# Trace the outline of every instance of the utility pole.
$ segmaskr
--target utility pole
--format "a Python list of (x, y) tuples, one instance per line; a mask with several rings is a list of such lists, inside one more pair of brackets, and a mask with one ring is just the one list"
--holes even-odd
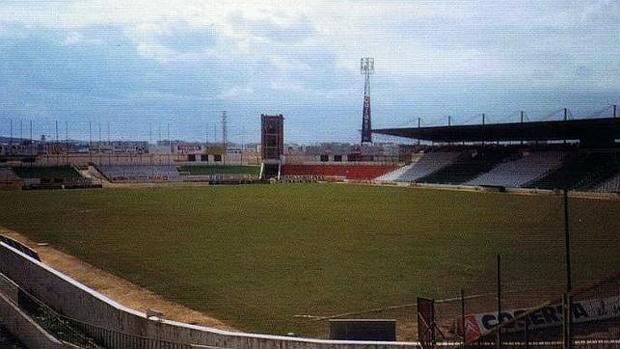
[(224, 150), (225, 151), (227, 147), (227, 115), (226, 111), (222, 111), (221, 119), (222, 121), (222, 143)]
[(501, 332), (502, 328), (498, 326), (500, 326), (502, 322), (501, 317), (502, 319), (501, 313), (502, 309), (501, 296), (501, 260), (500, 254), (497, 254), (497, 316), (498, 328), (496, 334), (496, 349), (502, 349), (502, 341)]
[(114, 152), (114, 148), (111, 144), (111, 137), (110, 126), (110, 122), (108, 121), (107, 125), (108, 141), (108, 145), (110, 149), (109, 155), (108, 160), (109, 158), (109, 165), (111, 165), (111, 159)]
[[(418, 128), (422, 127), (421, 126), (421, 119), (422, 118), (418, 117), (417, 124)], [(421, 141), (418, 137), (418, 145), (420, 145)]]
[(169, 151), (168, 154), (167, 158), (168, 160), (168, 166), (171, 162), (172, 144), (170, 134), (170, 124), (168, 121), (167, 126), (167, 133), (168, 151)]
[(565, 243), (565, 252), (566, 274), (566, 292), (571, 292), (572, 288), (572, 272), (571, 268), (570, 247), (570, 242), (569, 219), (568, 194), (568, 189), (564, 187), (563, 193), (564, 215), (564, 221)]
[(563, 193), (564, 219), (565, 247), (566, 284), (566, 293), (564, 299), (564, 315), (563, 319), (565, 324), (564, 329), (565, 349), (569, 349), (572, 348), (572, 302), (571, 298), (572, 284), (572, 278), (571, 259), (570, 242), (569, 219), (568, 194), (568, 188), (564, 188)]
[(221, 115), (222, 121), (222, 137), (223, 153), (222, 160), (224, 165), (226, 164), (227, 144), (227, 116), (226, 111), (222, 111), (222, 117)]
[(242, 125), (241, 136), (241, 146), (240, 161), (240, 165), (243, 166), (243, 162), (244, 144), (244, 128)]
[(89, 120), (89, 152), (90, 162), (92, 162), (92, 120)]
[[(524, 121), (524, 111), (520, 111), (520, 123), (523, 123)], [(521, 145), (523, 145), (524, 141), (523, 142), (523, 137), (520, 142)]]
[[(482, 126), (486, 125), (485, 124), (485, 113), (482, 113)], [(482, 144), (483, 147), (485, 145), (485, 141), (483, 139)]]
[(209, 127), (208, 122), (205, 122), (205, 147), (209, 146), (208, 145), (208, 131)]
[[(451, 117), (449, 114), (447, 117), (448, 125), (449, 128), (451, 125)], [(453, 142), (449, 142), (447, 143), (451, 145), (452, 143)]]
[(616, 118), (617, 116), (617, 105), (614, 104), (613, 107), (613, 118)]
[[(568, 110), (567, 108), (563, 108), (563, 120), (566, 121), (568, 120)], [(567, 142), (567, 141), (565, 138), (563, 142), (565, 145)]]
[(461, 310), (461, 325), (463, 341), (463, 348), (466, 348), (467, 344), (466, 331), (465, 308), (465, 299), (464, 290), (462, 289), (460, 290)]
[(10, 133), (9, 148), (9, 152), (12, 156), (13, 152), (13, 148), (12, 146), (13, 140), (13, 123), (12, 119), (9, 119), (10, 123)]
[(59, 137), (58, 122), (59, 121), (55, 120), (55, 128), (56, 138), (55, 151), (57, 152), (56, 157), (56, 164), (58, 167), (59, 163), (59, 158), (58, 153), (59, 149)]
[(65, 129), (66, 133), (65, 142), (65, 155), (66, 165), (69, 165), (69, 128), (68, 123), (69, 122), (65, 121)]
[(99, 157), (99, 161), (98, 165), (101, 165), (102, 163), (102, 148), (101, 150), (102, 144), (102, 133), (101, 122), (99, 119), (97, 123), (98, 127), (98, 145), (97, 149)]
[(30, 154), (31, 156), (34, 155), (34, 148), (33, 131), (33, 120), (30, 120)]

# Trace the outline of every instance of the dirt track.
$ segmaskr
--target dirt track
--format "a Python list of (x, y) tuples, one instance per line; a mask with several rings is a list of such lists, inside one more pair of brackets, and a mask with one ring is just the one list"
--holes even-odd
[(234, 331), (235, 329), (212, 317), (167, 300), (152, 292), (128, 281), (99, 269), (74, 257), (57, 250), (50, 246), (40, 246), (35, 242), (16, 232), (0, 226), (0, 233), (23, 243), (37, 251), (41, 259), (45, 263), (93, 289), (94, 289), (123, 305), (143, 312), (148, 308), (155, 309), (164, 313), (166, 319)]

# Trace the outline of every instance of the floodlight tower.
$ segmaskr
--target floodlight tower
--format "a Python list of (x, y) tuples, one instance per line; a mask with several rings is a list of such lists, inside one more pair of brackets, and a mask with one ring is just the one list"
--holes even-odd
[(374, 73), (374, 58), (369, 57), (361, 58), (360, 65), (360, 73), (365, 76), (364, 94), (363, 111), (362, 120), (361, 143), (372, 143), (371, 124), (371, 117), (370, 94), (370, 75)]

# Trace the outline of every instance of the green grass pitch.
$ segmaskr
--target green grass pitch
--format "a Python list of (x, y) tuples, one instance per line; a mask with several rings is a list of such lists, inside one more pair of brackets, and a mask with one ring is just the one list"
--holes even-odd
[[(325, 322), (312, 322), (294, 315), (327, 315), (414, 302), (417, 296), (436, 297), (455, 297), (461, 287), (471, 293), (494, 292), (495, 253), (503, 255), (505, 289), (529, 288), (562, 289), (564, 245), (562, 198), (558, 196), (529, 196), (494, 193), (479, 193), (341, 184), (280, 184), (206, 187), (174, 187), (64, 191), (0, 192), (0, 224), (18, 231), (37, 241), (45, 241), (62, 250), (156, 292), (170, 299), (207, 313), (243, 330), (280, 334), (293, 332), (299, 335), (324, 336), (327, 328)], [(620, 266), (619, 237), (620, 201), (606, 200), (570, 199), (573, 258), (576, 284), (581, 285)], [(372, 316), (394, 317), (405, 322), (414, 318), (414, 309), (405, 309)]]

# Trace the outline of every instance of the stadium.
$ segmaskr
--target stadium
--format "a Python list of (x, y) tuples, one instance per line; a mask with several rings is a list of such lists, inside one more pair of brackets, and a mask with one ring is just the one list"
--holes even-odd
[[(360, 129), (330, 115), (347, 114), (348, 76), (334, 57), (331, 69), (320, 70), (311, 58), (320, 47), (317, 61), (328, 60), (329, 52), (305, 35), (340, 32), (306, 26), (307, 14), (274, 20), (259, 10), (250, 18), (235, 9), (227, 16), (243, 26), (210, 25), (206, 38), (186, 38), (206, 26), (156, 20), (140, 22), (130, 44), (115, 37), (115, 26), (90, 30), (105, 32), (106, 37), (93, 39), (76, 31), (61, 39), (61, 60), (76, 54), (84, 71), (64, 79), (62, 68), (46, 81), (23, 75), (44, 87), (30, 88), (48, 99), (15, 101), (22, 85), (14, 82), (15, 94), (5, 93), (0, 130), (0, 349), (399, 349), (482, 348), (515, 349), (605, 349), (620, 348), (620, 120), (617, 105), (607, 96), (572, 101), (573, 94), (551, 100), (529, 91), (523, 109), (537, 103), (554, 112), (518, 111), (500, 116), (489, 97), (462, 104), (464, 116), (470, 108), (493, 108), (495, 114), (479, 113), (468, 119), (433, 114), (429, 123), (408, 102), (399, 84), (381, 83), (377, 95), (391, 100), (371, 109), (371, 77), (374, 73), (374, 57), (361, 57), (359, 71), (364, 79), (364, 95), (356, 96), (355, 123)], [(431, 60), (424, 75), (402, 75), (394, 80), (414, 79), (421, 101), (443, 97), (423, 79), (468, 80), (467, 75), (433, 70), (443, 62)], [(96, 45), (109, 43), (102, 66), (122, 76), (120, 85), (113, 74), (89, 80), (87, 71), (79, 44), (97, 53)], [(206, 71), (221, 81), (258, 74), (261, 84), (215, 84), (204, 91), (194, 83)], [(454, 81), (436, 85), (457, 93), (442, 103), (461, 107), (461, 101), (475, 95)], [(372, 113), (387, 111), (399, 99), (396, 112), (416, 117), (400, 127)], [(304, 46), (300, 58), (290, 53), (294, 63), (255, 50), (257, 42), (276, 52)], [(287, 80), (292, 75), (323, 86), (340, 77), (345, 82), (320, 93)], [(134, 52), (158, 63), (145, 64), (144, 81), (131, 80), (141, 61), (130, 61)], [(193, 75), (180, 68), (196, 67), (211, 59), (226, 63)], [(238, 45), (219, 47), (228, 37), (212, 38), (213, 32), (233, 33)], [(579, 77), (595, 76), (601, 87), (607, 80), (579, 65)], [(163, 132), (163, 114), (172, 114), (179, 122)], [(223, 47), (233, 56), (243, 52), (243, 58), (223, 59), (215, 52)], [(385, 28), (399, 28), (410, 19), (389, 19)], [(45, 95), (48, 81), (62, 86), (52, 97)], [(218, 101), (229, 99), (235, 111), (220, 111)], [(14, 104), (31, 114), (12, 116)], [(424, 21), (434, 21), (434, 11), (424, 11)], [(273, 73), (271, 64), (285, 71), (284, 77)], [(199, 5), (182, 7), (200, 15)], [(506, 94), (523, 97), (517, 86)], [(385, 60), (394, 74), (397, 60)], [(0, 66), (14, 69), (17, 58)], [(54, 53), (28, 51), (29, 57)], [(82, 116), (81, 102), (92, 110)], [(6, 34), (0, 21), (0, 43)], [(204, 113), (216, 118), (204, 124)], [(163, 88), (150, 88), (163, 78)], [(108, 80), (119, 86), (105, 90)], [(171, 87), (183, 84), (182, 93)], [(260, 66), (247, 63), (259, 58)], [(74, 23), (64, 27), (83, 29)]]
[[(45, 151), (58, 148), (58, 144), (37, 144), (30, 140), (9, 140), (3, 154), (2, 183), (7, 190), (1, 193), (4, 259), (13, 260), (20, 252), (48, 264), (19, 269), (2, 267), (6, 289), (17, 288), (17, 304), (31, 312), (43, 328), (62, 341), (90, 347), (129, 347), (127, 340), (183, 348), (191, 344), (244, 347), (234, 333), (265, 333), (265, 346), (278, 345), (304, 346), (305, 338), (331, 338), (318, 343), (327, 347), (338, 345), (338, 326), (349, 326), (347, 347), (364, 346), (354, 341), (387, 339), (385, 348), (497, 341), (494, 333), (504, 331), (504, 341), (520, 343), (524, 326), (504, 325), (499, 329), (475, 319), (477, 332), (462, 331), (461, 314), (467, 319), (497, 311), (497, 298), (503, 309), (511, 309), (506, 320), (527, 318), (542, 305), (563, 303), (565, 271), (564, 232), (571, 227), (573, 265), (571, 272), (575, 303), (604, 299), (612, 315), (594, 318), (587, 326), (575, 324), (575, 337), (607, 342), (617, 339), (617, 275), (617, 194), (620, 182), (619, 122), (611, 105), (610, 117), (510, 123), (385, 129), (374, 129), (370, 132), (414, 139), (413, 143), (398, 147), (384, 144), (322, 144), (301, 150), (285, 148), (283, 115), (262, 115), (261, 146), (227, 153), (227, 146), (168, 144), (169, 153), (152, 153), (147, 145), (107, 154), (99, 143), (86, 153)], [(51, 272), (50, 266), (77, 278), (78, 291), (87, 285), (104, 294), (96, 297), (117, 297), (146, 314), (147, 324), (132, 324), (138, 320), (109, 321), (104, 308), (94, 319), (78, 307), (68, 307), (53, 294), (74, 294), (76, 290), (48, 293), (51, 276), (32, 278), (31, 273)], [(213, 335), (149, 331), (149, 312), (169, 326), (176, 326), (173, 320), (231, 331), (230, 339)], [(530, 340), (534, 343), (561, 343), (560, 322), (533, 326)], [(143, 301), (122, 293), (128, 287), (162, 297)], [(120, 278), (117, 288), (106, 289), (97, 278)], [(88, 264), (86, 271), (71, 265), (71, 257)], [(501, 254), (501, 285), (492, 281), (500, 269)], [(421, 301), (431, 299), (431, 314)], [(81, 298), (95, 297), (89, 293), (72, 295)], [(194, 313), (183, 315), (178, 306)], [(505, 294), (498, 298), (498, 284)], [(36, 263), (23, 258), (18, 263)]]

